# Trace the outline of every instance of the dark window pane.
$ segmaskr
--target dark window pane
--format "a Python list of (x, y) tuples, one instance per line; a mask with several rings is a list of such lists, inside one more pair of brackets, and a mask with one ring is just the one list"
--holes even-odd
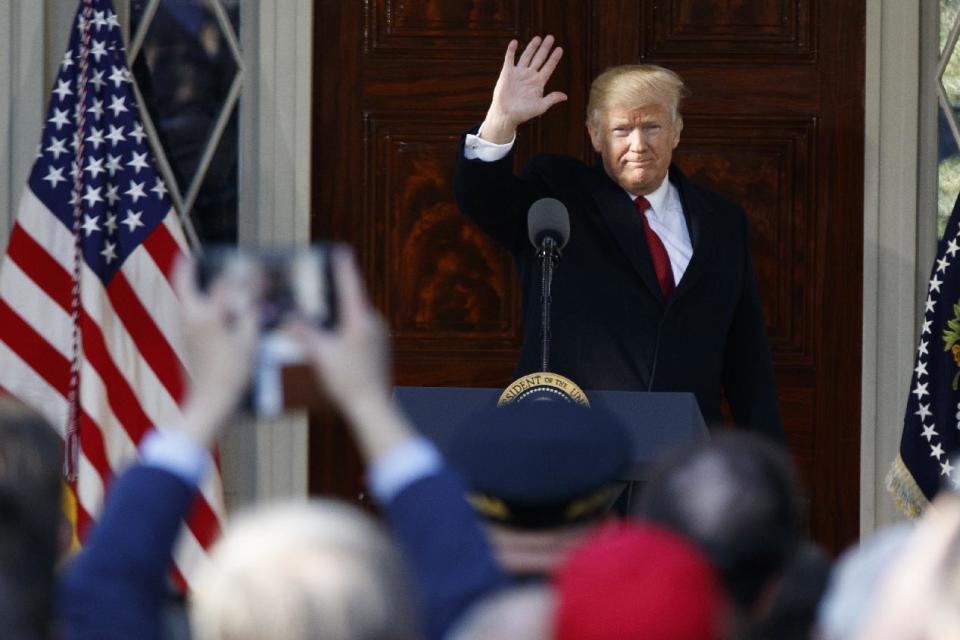
[[(162, 0), (153, 16), (146, 15), (150, 0), (131, 0), (131, 32), (137, 34), (144, 19), (150, 19), (141, 51), (133, 64), (133, 71), (182, 196), (186, 198), (193, 182), (198, 179), (202, 186), (190, 213), (202, 242), (235, 242), (237, 237), (237, 159), (238, 137), (236, 113), (232, 113), (219, 144), (212, 140), (216, 124), (224, 108), (236, 109), (225, 105), (229, 90), (238, 70), (238, 63), (215, 13), (214, 0)], [(222, 0), (220, 4), (238, 36), (239, 0)], [(208, 167), (201, 166), (202, 156), (209, 145), (217, 148)]]

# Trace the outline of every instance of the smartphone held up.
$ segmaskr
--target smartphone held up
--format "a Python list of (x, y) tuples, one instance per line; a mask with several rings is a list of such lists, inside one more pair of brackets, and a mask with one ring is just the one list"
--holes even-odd
[(284, 369), (300, 365), (305, 361), (299, 345), (282, 330), (284, 323), (293, 320), (308, 322), (322, 329), (333, 329), (338, 322), (337, 299), (333, 276), (332, 255), (339, 245), (330, 242), (313, 244), (308, 247), (256, 249), (229, 247), (215, 247), (206, 249), (196, 262), (197, 278), (200, 289), (204, 290), (219, 277), (234, 278), (253, 289), (261, 326), (261, 335), (249, 397), (244, 402), (244, 408), (262, 416), (276, 416), (289, 406), (285, 396), (303, 397), (304, 393), (285, 393)]

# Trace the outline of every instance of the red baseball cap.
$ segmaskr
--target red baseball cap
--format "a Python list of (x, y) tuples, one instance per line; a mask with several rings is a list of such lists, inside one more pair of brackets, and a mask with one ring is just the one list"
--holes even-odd
[(572, 554), (553, 576), (558, 600), (555, 616), (555, 639), (560, 640), (615, 640), (638, 639), (665, 640), (719, 640), (728, 636), (730, 606), (721, 579), (704, 554), (692, 544), (670, 531), (646, 523), (622, 522), (603, 527)]

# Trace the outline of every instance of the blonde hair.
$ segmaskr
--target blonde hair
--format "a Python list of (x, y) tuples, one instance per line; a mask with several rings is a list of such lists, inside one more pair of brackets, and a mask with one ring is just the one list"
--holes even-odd
[(413, 640), (418, 637), (412, 600), (402, 563), (390, 540), (371, 517), (348, 505), (327, 499), (263, 506), (235, 519), (212, 551), (209, 564), (202, 571), (193, 594), (191, 621), (194, 638), (201, 640), (251, 640), (263, 638), (282, 638), (286, 640)]
[(682, 79), (675, 72), (657, 65), (621, 65), (609, 68), (596, 78), (592, 83), (587, 107), (587, 126), (592, 127), (600, 126), (604, 113), (614, 107), (634, 108), (651, 104), (661, 104), (671, 112), (674, 126), (679, 134), (683, 124), (679, 110), (681, 102), (689, 93)]

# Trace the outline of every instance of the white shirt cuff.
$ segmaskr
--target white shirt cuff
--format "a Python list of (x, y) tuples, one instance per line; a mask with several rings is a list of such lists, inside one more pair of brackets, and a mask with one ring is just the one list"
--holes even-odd
[(509, 142), (505, 144), (498, 144), (485, 140), (474, 134), (467, 134), (465, 140), (464, 153), (464, 157), (469, 160), (473, 160), (478, 159), (485, 162), (495, 162), (507, 156), (514, 144), (516, 136)]
[(443, 460), (435, 446), (423, 437), (417, 437), (393, 449), (379, 459), (374, 461), (369, 469), (369, 488), (375, 499), (382, 504), (389, 502), (406, 488), (422, 478), (435, 474), (443, 467)]
[(191, 485), (198, 486), (206, 476), (212, 466), (212, 459), (209, 451), (191, 439), (176, 431), (154, 429), (146, 435), (140, 445), (140, 460), (143, 465), (161, 469), (172, 473)]

